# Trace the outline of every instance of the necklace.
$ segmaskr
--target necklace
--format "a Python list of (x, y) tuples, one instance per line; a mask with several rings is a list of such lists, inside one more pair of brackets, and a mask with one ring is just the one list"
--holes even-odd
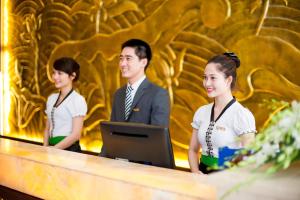
[(73, 89), (71, 89), (68, 93), (63, 99), (62, 101), (58, 103), (59, 99), (61, 95), (61, 92), (60, 92), (56, 101), (54, 105), (54, 107), (58, 107), (69, 95), (73, 92)]
[(210, 119), (210, 123), (208, 128), (206, 132), (206, 137), (205, 137), (208, 149), (206, 152), (208, 156), (213, 156), (213, 147), (211, 138), (212, 132), (213, 129), (215, 124), (220, 118), (224, 113), (236, 100), (234, 97), (225, 107), (221, 112), (219, 116), (214, 121), (214, 112), (215, 102), (212, 107)]

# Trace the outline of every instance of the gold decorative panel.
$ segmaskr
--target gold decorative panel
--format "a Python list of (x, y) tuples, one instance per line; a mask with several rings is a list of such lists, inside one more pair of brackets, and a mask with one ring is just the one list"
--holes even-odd
[(192, 129), (190, 125), (194, 113), (198, 107), (211, 101), (202, 86), (202, 74), (207, 60), (214, 55), (227, 51), (235, 51), (241, 60), (241, 66), (238, 70), (238, 82), (235, 94), (239, 101), (255, 114), (258, 130), (267, 124), (270, 117), (286, 105), (281, 101), (300, 100), (300, 69), (298, 65), (300, 61), (300, 0), (153, 0), (19, 0), (9, 0), (9, 39), (7, 47), (10, 53), (8, 65), (1, 65), (3, 73), (8, 72), (10, 79), (8, 83), (10, 93), (9, 132), (4, 131), (4, 135), (19, 137), (35, 138), (41, 142), (44, 126), (45, 116), (44, 112), (46, 97), (56, 90), (50, 80), (52, 62), (58, 57), (67, 56), (73, 57), (81, 64), (81, 76), (76, 88), (86, 97), (88, 105), (88, 113), (85, 120), (81, 143), (87, 150), (100, 151), (101, 142), (99, 126), (100, 121), (109, 119), (113, 94), (125, 81), (120, 76), (118, 64), (121, 43), (130, 38), (140, 38), (150, 42), (155, 56), (146, 74), (151, 80), (169, 91), (172, 104), (171, 123), (170, 127), (173, 145), (177, 161), (187, 160), (187, 150)]

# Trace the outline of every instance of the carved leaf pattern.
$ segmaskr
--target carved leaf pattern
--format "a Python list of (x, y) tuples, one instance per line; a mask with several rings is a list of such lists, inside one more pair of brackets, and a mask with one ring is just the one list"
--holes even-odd
[[(130, 38), (140, 38), (149, 42), (153, 48), (154, 56), (147, 74), (150, 79), (168, 90), (172, 104), (171, 123), (171, 134), (176, 157), (186, 159), (188, 145), (192, 130), (190, 123), (197, 108), (210, 102), (202, 85), (203, 70), (208, 59), (216, 54), (234, 50), (241, 59), (241, 66), (238, 70), (238, 85), (235, 94), (239, 101), (255, 114), (258, 129), (263, 127), (275, 111), (270, 109), (271, 99), (289, 101), (300, 99), (299, 64), (300, 31), (299, 27), (300, 13), (300, 4), (296, 1), (275, 0), (271, 1), (213, 0), (209, 1), (199, 0), (172, 1), (160, 0), (126, 0), (122, 1), (78, 0), (61, 1), (45, 0), (16, 0), (13, 5), (12, 16), (13, 26), (11, 40), (14, 41), (12, 46), (13, 58), (10, 63), (13, 79), (15, 105), (23, 105), (21, 111), (14, 110), (12, 120), (16, 131), (21, 130), (36, 132), (43, 130), (40, 123), (43, 116), (44, 104), (47, 96), (56, 90), (51, 81), (51, 65), (56, 58), (64, 56), (74, 57), (81, 64), (81, 76), (77, 88), (85, 97), (88, 103), (88, 114), (85, 120), (82, 143), (90, 150), (99, 151), (100, 142), (99, 121), (109, 119), (113, 92), (126, 81), (121, 79), (118, 67), (118, 57), (121, 43)], [(280, 104), (275, 105), (280, 109)], [(210, 9), (217, 11), (212, 13)]]

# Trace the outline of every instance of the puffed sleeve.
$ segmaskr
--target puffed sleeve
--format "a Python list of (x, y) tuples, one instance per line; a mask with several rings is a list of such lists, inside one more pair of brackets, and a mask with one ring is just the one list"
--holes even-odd
[(191, 126), (195, 129), (199, 129), (200, 127), (200, 123), (202, 122), (200, 122), (202, 109), (200, 107), (195, 113), (193, 119), (193, 120), (191, 124)]
[(83, 96), (79, 95), (75, 97), (67, 107), (68, 107), (68, 111), (71, 113), (72, 118), (75, 117), (81, 116), (85, 116), (87, 112), (87, 105), (85, 100)]
[(250, 133), (256, 133), (255, 119), (253, 115), (248, 109), (244, 108), (240, 110), (239, 110), (237, 114), (234, 118), (234, 129), (236, 134), (239, 135)]

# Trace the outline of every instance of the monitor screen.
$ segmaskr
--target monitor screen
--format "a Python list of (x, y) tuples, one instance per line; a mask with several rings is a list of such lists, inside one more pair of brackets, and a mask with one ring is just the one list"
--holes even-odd
[(149, 164), (155, 166), (169, 168), (175, 168), (173, 152), (169, 133), (169, 129), (164, 127), (159, 126), (149, 125), (139, 123), (119, 122), (104, 122), (104, 121), (100, 123), (103, 143), (105, 147), (106, 151), (106, 157), (116, 159), (125, 159), (129, 161), (140, 163)]

